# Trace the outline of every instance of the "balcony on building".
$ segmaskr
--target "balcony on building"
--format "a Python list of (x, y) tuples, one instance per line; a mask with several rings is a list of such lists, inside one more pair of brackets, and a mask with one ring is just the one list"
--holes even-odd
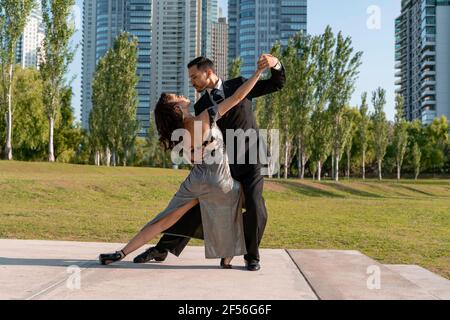
[(422, 50), (429, 48), (434, 48), (436, 45), (436, 37), (433, 35), (426, 35), (422, 40)]
[(436, 54), (437, 53), (433, 50), (429, 48), (426, 48), (423, 52), (421, 57), (422, 59), (423, 60), (427, 58), (428, 57), (434, 57)]
[(436, 104), (436, 98), (434, 96), (430, 96), (423, 99), (421, 104), (422, 108), (429, 107), (434, 107)]
[(422, 110), (421, 115), (422, 123), (423, 125), (427, 125), (431, 124), (436, 117), (437, 115), (436, 111), (433, 109), (426, 108)]
[(432, 77), (434, 78), (436, 75), (436, 71), (434, 70), (427, 69), (422, 72), (421, 77), (422, 79)]
[(396, 87), (395, 92), (397, 94), (402, 94), (404, 90), (403, 89), (401, 86), (397, 88)]
[(421, 65), (422, 70), (428, 68), (436, 66), (436, 62), (433, 60), (424, 60)]
[(433, 87), (427, 87), (423, 92), (422, 90), (421, 97), (422, 98), (429, 96), (435, 96), (436, 94), (435, 88)]
[(435, 86), (436, 84), (436, 79), (434, 77), (430, 77), (428, 78), (423, 78), (422, 81), (421, 86), (419, 87), (423, 88), (429, 86)]

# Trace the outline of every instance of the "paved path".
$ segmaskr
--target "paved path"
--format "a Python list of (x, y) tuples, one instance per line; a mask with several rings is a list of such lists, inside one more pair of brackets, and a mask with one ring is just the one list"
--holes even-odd
[[(129, 255), (124, 261), (107, 266), (99, 265), (97, 258), (99, 253), (112, 252), (120, 248), (123, 244), (76, 242), (66, 241), (0, 240), (0, 299), (154, 299), (171, 299), (194, 300), (210, 299), (241, 300), (266, 300), (367, 299), (450, 299), (450, 281), (417, 266), (383, 266), (356, 251), (263, 249), (261, 253), (262, 261), (262, 268), (258, 273), (245, 270), (242, 257), (238, 257), (233, 260), (234, 270), (225, 270), (218, 268), (219, 260), (204, 259), (204, 247), (188, 247), (178, 259), (171, 254), (164, 263), (133, 264), (132, 259), (143, 250)], [(381, 289), (371, 289), (367, 287), (368, 280), (367, 267), (375, 265), (381, 270)]]

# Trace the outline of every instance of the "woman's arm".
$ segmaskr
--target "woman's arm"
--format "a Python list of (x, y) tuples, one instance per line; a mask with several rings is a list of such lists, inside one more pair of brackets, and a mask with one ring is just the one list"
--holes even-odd
[[(263, 64), (258, 64), (258, 67), (253, 76), (246, 81), (237, 89), (233, 95), (227, 98), (218, 105), (218, 109), (219, 117), (222, 117), (224, 114), (237, 105), (243, 100), (244, 100), (254, 87), (263, 72), (268, 66)], [(200, 121), (205, 122), (209, 124), (209, 117), (208, 112), (209, 111), (205, 110), (198, 115), (198, 116), (193, 119), (196, 121)]]
[(231, 109), (237, 105), (243, 100), (244, 100), (254, 87), (258, 81), (265, 68), (258, 68), (253, 75), (253, 76), (246, 81), (237, 89), (233, 95), (227, 98), (218, 105), (218, 111), (220, 118)]

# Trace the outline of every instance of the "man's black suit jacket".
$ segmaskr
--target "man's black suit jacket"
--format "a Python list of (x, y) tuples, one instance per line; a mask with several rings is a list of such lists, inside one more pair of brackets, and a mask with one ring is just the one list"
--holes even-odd
[[(245, 131), (251, 129), (258, 130), (255, 117), (252, 108), (252, 99), (278, 91), (284, 86), (286, 79), (284, 66), (279, 70), (271, 68), (271, 78), (264, 80), (259, 80), (247, 97), (236, 106), (227, 112), (217, 123), (223, 135), (225, 144), (227, 144), (226, 137), (227, 139), (226, 130), (229, 129), (235, 130), (240, 129)], [(233, 178), (238, 179), (251, 171), (253, 175), (255, 170), (259, 170), (261, 165), (259, 157), (257, 157), (257, 163), (249, 164), (249, 147), (248, 140), (245, 144), (245, 164), (239, 164), (237, 150), (238, 145), (235, 137), (234, 150), (234, 159), (230, 159), (230, 168)], [(239, 77), (223, 82), (223, 90), (226, 98), (231, 96), (247, 79)], [(207, 91), (197, 102), (194, 106), (196, 116), (212, 105), (209, 95)], [(250, 149), (250, 151), (255, 152), (255, 149)], [(257, 139), (258, 144), (261, 142)]]

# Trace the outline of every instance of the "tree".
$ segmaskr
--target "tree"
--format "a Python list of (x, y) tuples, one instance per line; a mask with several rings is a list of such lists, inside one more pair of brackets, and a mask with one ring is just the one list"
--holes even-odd
[(359, 114), (358, 109), (354, 108), (350, 108), (350, 109), (347, 108), (344, 114), (344, 123), (348, 124), (349, 130), (345, 142), (344, 141), (346, 155), (347, 159), (347, 168), (346, 172), (347, 178), (348, 180), (350, 178), (351, 164), (351, 153), (353, 145), (353, 141), (354, 137), (357, 127), (356, 122), (357, 124), (356, 119), (358, 119)]
[[(113, 100), (111, 101), (112, 111), (111, 115), (113, 122), (112, 129), (118, 128), (112, 131), (113, 163), (114, 167), (118, 162), (117, 155), (122, 153), (123, 165), (126, 166), (128, 156), (130, 151), (134, 145), (139, 128), (139, 123), (136, 117), (138, 101), (138, 93), (136, 87), (139, 80), (137, 73), (137, 60), (138, 56), (137, 51), (138, 44), (136, 36), (131, 39), (131, 35), (123, 31), (115, 41), (111, 52), (112, 54), (109, 58), (110, 76), (116, 85), (109, 87), (110, 95)], [(120, 83), (119, 87), (116, 83)]]
[(0, 114), (5, 114), (6, 125), (7, 129), (6, 138), (6, 144), (4, 153), (7, 160), (12, 160), (12, 138), (13, 116), (12, 90), (15, 59), (15, 52), (18, 40), (22, 34), (26, 24), (27, 19), (34, 5), (34, 0), (0, 0), (0, 57), (2, 94), (0, 98)]
[(242, 59), (239, 57), (231, 61), (229, 69), (229, 78), (231, 79), (239, 77), (241, 74)]
[[(279, 128), (278, 123), (279, 117), (276, 115), (278, 111), (277, 107), (274, 102), (274, 95), (266, 95), (256, 99), (256, 105), (255, 112), (256, 118), (258, 122), (258, 127), (266, 129), (269, 133), (272, 129)], [(277, 170), (278, 173), (280, 168), (274, 168), (275, 163), (273, 161), (272, 154), (268, 154), (268, 174), (269, 178), (273, 178), (273, 170)], [(272, 141), (272, 136), (268, 133), (267, 139), (267, 152), (270, 153), (270, 151), (274, 145), (274, 141)]]
[(421, 151), (417, 143), (415, 142), (413, 146), (412, 153), (413, 162), (415, 177), (415, 179), (416, 181), (418, 177), (420, 172), (421, 160)]
[(317, 171), (317, 162), (315, 161), (310, 161), (309, 164), (309, 169), (312, 176), (312, 179), (315, 180), (315, 176)]
[(317, 177), (320, 182), (321, 179), (321, 172), (323, 164), (328, 157), (330, 152), (330, 147), (331, 131), (329, 115), (326, 109), (326, 104), (329, 99), (332, 88), (331, 84), (332, 76), (331, 63), (332, 65), (333, 49), (336, 42), (331, 27), (327, 26), (325, 32), (319, 36), (318, 52), (315, 58), (316, 70), (314, 74), (314, 81), (315, 85), (313, 97), (313, 109), (311, 119), (311, 128), (312, 132), (311, 139), (311, 160), (317, 162)]
[(317, 79), (313, 76), (315, 72), (316, 67), (314, 59), (317, 54), (320, 39), (317, 37), (312, 37), (302, 32), (296, 35), (293, 39), (293, 45), (295, 46), (296, 54), (298, 58), (294, 60), (292, 71), (289, 75), (288, 79), (292, 79), (293, 87), (291, 101), (294, 107), (292, 116), (293, 120), (293, 129), (298, 141), (298, 158), (299, 178), (303, 180), (305, 172), (305, 167), (311, 152), (309, 135), (311, 134), (311, 115), (313, 107), (314, 91)]
[(362, 175), (363, 181), (365, 178), (365, 173), (366, 155), (368, 144), (369, 138), (370, 118), (368, 114), (367, 92), (362, 93), (361, 101), (362, 100), (360, 108), (359, 107), (360, 119), (358, 129), (360, 141), (361, 141), (362, 163)]
[(394, 130), (393, 143), (395, 151), (396, 162), (397, 172), (397, 179), (400, 180), (401, 176), (401, 170), (408, 143), (408, 124), (404, 116), (404, 98), (400, 95), (396, 95), (396, 112), (394, 126)]
[[(107, 92), (107, 62), (104, 56), (97, 64), (92, 83), (92, 109), (89, 115), (89, 144), (94, 155), (94, 161), (97, 166), (101, 166), (101, 156), (103, 151), (106, 153), (107, 148), (109, 147), (108, 124), (108, 116), (109, 108)], [(107, 160), (109, 162), (109, 156)]]
[(386, 149), (388, 145), (389, 141), (388, 132), (388, 124), (384, 110), (384, 107), (386, 103), (386, 92), (383, 88), (378, 88), (372, 95), (372, 101), (374, 108), (374, 114), (372, 115), (373, 127), (372, 133), (373, 135), (374, 148), (378, 166), (378, 172), (379, 180), (382, 180), (382, 162), (384, 157), (386, 153)]
[(93, 81), (92, 108), (90, 119), (90, 132), (92, 136), (91, 140), (96, 153), (96, 163), (98, 164), (100, 149), (104, 150), (106, 154), (106, 164), (109, 166), (110, 152), (112, 156), (112, 165), (115, 166), (119, 163), (119, 155), (121, 155), (123, 160), (123, 164), (126, 165), (129, 152), (134, 145), (139, 127), (136, 117), (137, 97), (138, 96), (136, 87), (138, 80), (136, 73), (137, 67), (137, 38), (130, 39), (130, 35), (123, 31), (116, 39), (111, 49), (98, 62)]
[(445, 161), (445, 153), (448, 146), (449, 140), (449, 125), (446, 116), (442, 116), (438, 118), (435, 118), (431, 124), (425, 128), (425, 132), (430, 149), (428, 154), (429, 156), (429, 165), (434, 173), (438, 170), (442, 169)]
[(69, 162), (73, 160), (81, 142), (83, 140), (81, 128), (79, 124), (74, 124), (74, 113), (71, 105), (72, 97), (72, 89), (70, 86), (61, 89), (61, 106), (59, 116), (55, 119), (54, 140), (54, 151), (55, 159), (60, 162)]
[(42, 8), (45, 37), (41, 56), (40, 69), (41, 75), (44, 85), (43, 99), (49, 123), (49, 132), (48, 159), (51, 163), (55, 161), (54, 148), (54, 133), (55, 119), (60, 111), (61, 103), (61, 95), (62, 91), (65, 86), (65, 76), (68, 66), (73, 59), (74, 53), (70, 46), (70, 40), (75, 30), (74, 24), (69, 23), (68, 19), (71, 14), (71, 10), (74, 4), (74, 0), (42, 0)]
[(47, 142), (48, 123), (46, 119), (45, 111), (43, 106), (42, 95), (43, 85), (39, 75), (39, 71), (34, 68), (29, 68), (23, 69), (17, 65), (14, 72), (13, 91), (14, 98), (13, 102), (14, 118), (14, 127), (12, 139), (14, 151), (14, 158), (21, 160), (37, 160), (42, 161), (45, 157)]
[(286, 83), (284, 86), (282, 91), (279, 91), (274, 94), (274, 102), (277, 109), (278, 121), (280, 130), (280, 136), (283, 142), (284, 150), (283, 154), (284, 164), (284, 178), (288, 179), (289, 170), (295, 153), (293, 152), (294, 148), (293, 139), (295, 135), (296, 117), (295, 118), (297, 100), (295, 96), (297, 92), (298, 85), (293, 77), (297, 58), (297, 51), (292, 40), (290, 40), (285, 50), (280, 55), (281, 48), (281, 44), (277, 43), (272, 50), (272, 54), (280, 58), (283, 62), (286, 68), (291, 73), (287, 75)]
[(353, 54), (352, 42), (350, 37), (344, 38), (340, 31), (336, 40), (336, 46), (331, 64), (332, 72), (332, 77), (331, 84), (333, 89), (330, 93), (330, 103), (329, 108), (331, 113), (331, 117), (333, 129), (332, 139), (333, 157), (334, 168), (333, 169), (335, 182), (339, 180), (339, 166), (340, 160), (345, 149), (345, 144), (350, 134), (351, 126), (348, 122), (345, 116), (345, 109), (350, 99), (353, 92), (356, 79), (359, 72), (358, 69), (361, 63), (362, 52), (357, 52)]
[(312, 132), (318, 133), (320, 134), (313, 134), (310, 136), (311, 142), (311, 161), (315, 161), (317, 165), (312, 167), (317, 169), (317, 180), (321, 181), (321, 173), (323, 164), (328, 157), (331, 150), (331, 144), (330, 142), (332, 130), (331, 130), (329, 114), (321, 105), (317, 105), (314, 109), (311, 120), (311, 124)]
[(158, 134), (154, 120), (150, 120), (150, 125), (146, 139), (146, 151), (147, 159), (146, 161), (149, 166), (154, 167), (164, 167), (164, 168), (168, 166), (172, 163), (170, 155), (170, 152), (165, 150), (161, 145), (158, 138)]

